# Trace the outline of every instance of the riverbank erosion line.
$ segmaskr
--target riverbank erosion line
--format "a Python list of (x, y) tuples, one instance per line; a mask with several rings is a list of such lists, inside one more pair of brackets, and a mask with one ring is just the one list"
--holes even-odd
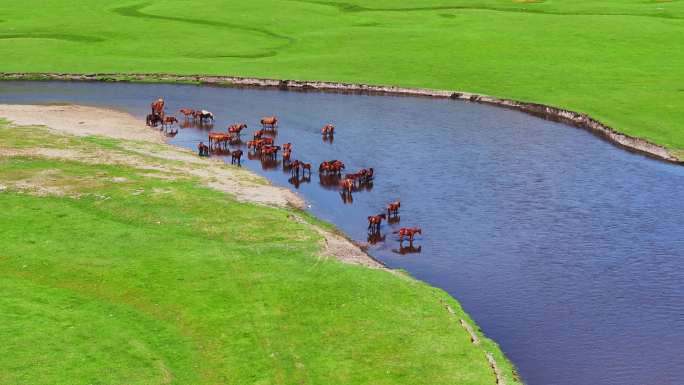
[[(492, 351), (508, 384), (519, 383), (513, 368), (495, 343), (485, 337), (453, 298), (443, 291), (383, 266), (331, 227), (299, 209), (306, 203), (289, 190), (274, 186), (249, 171), (217, 160), (197, 157), (192, 151), (165, 144), (161, 135), (132, 116), (116, 110), (72, 105), (0, 105), (0, 228), (2, 232), (0, 266), (3, 314), (0, 319), (6, 332), (3, 345), (17, 353), (0, 363), (0, 371), (10, 383), (58, 383), (87, 384), (107, 373), (108, 382), (219, 384), (223, 383), (376, 383), (388, 381), (394, 384), (494, 384), (497, 380), (481, 350)], [(37, 353), (45, 365), (24, 369)], [(458, 321), (474, 325), (469, 332), (459, 326)], [(473, 345), (471, 332), (477, 336), (480, 346)], [(443, 311), (446, 303), (453, 311)]]
[(90, 74), (46, 73), (0, 73), (0, 80), (41, 80), (86, 81), (135, 82), (185, 83), (230, 87), (276, 88), (280, 90), (303, 91), (313, 91), (345, 93), (408, 96), (415, 96), (448, 99), (479, 103), (521, 111), (545, 119), (559, 122), (582, 128), (615, 145), (630, 151), (675, 164), (684, 164), (684, 160), (674, 154), (668, 149), (644, 139), (624, 134), (613, 128), (586, 114), (537, 103), (503, 99), (491, 96), (459, 91), (442, 90), (334, 82), (286, 80), (230, 76), (155, 74), (108, 74), (104, 73)]

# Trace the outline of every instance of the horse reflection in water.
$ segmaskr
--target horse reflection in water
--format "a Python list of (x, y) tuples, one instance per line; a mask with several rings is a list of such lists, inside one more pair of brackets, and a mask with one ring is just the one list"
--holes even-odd
[(382, 242), (386, 241), (386, 235), (384, 235), (379, 231), (376, 232), (368, 233), (367, 242), (372, 245)]
[(294, 187), (298, 189), (302, 183), (310, 183), (311, 179), (310, 175), (305, 174), (300, 177), (294, 175), (288, 179), (288, 182)]
[(340, 196), (344, 204), (352, 204), (353, 202), (353, 195), (351, 194), (346, 193), (345, 191), (340, 191)]
[(327, 190), (339, 190), (339, 184), (341, 180), (341, 176), (338, 174), (327, 174), (319, 173), (319, 182), (320, 186), (321, 186)]
[(392, 252), (403, 255), (412, 254), (417, 254), (422, 252), (422, 246), (406, 246), (400, 245), (399, 249), (392, 249)]
[(322, 136), (322, 141), (323, 143), (327, 143), (332, 145), (334, 142), (334, 134), (329, 134), (331, 135), (326, 135)]
[(395, 224), (400, 223), (401, 219), (402, 218), (398, 215), (392, 215), (394, 216), (389, 216), (387, 219), (387, 223), (390, 224)]

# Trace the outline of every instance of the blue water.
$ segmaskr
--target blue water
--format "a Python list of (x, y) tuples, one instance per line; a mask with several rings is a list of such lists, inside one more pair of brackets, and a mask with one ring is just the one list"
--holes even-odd
[[(684, 167), (667, 164), (623, 151), (584, 131), (509, 110), (456, 101), (406, 97), (370, 96), (168, 85), (39, 82), (0, 82), (0, 103), (32, 103), (65, 102), (115, 107), (144, 118), (151, 100), (164, 95), (170, 112), (186, 106), (209, 109), (217, 115), (215, 129), (225, 130), (227, 124), (245, 120), (249, 125), (246, 137), (257, 128), (259, 117), (274, 114), (282, 119), (276, 142), (294, 142), (294, 158), (317, 164), (326, 159), (342, 159), (350, 170), (372, 166), (377, 173), (372, 188), (353, 193), (353, 203), (345, 205), (335, 187), (322, 185), (318, 174), (294, 187), (280, 164), (266, 164), (248, 159), (243, 165), (283, 186), (291, 186), (310, 202), (312, 213), (335, 224), (359, 242), (367, 242), (366, 216), (381, 212), (388, 202), (401, 198), (401, 223), (383, 227), (384, 241), (370, 247), (369, 252), (393, 268), (404, 268), (416, 277), (448, 291), (461, 302), (490, 338), (497, 340), (528, 385), (610, 385), (681, 384), (684, 363)], [(419, 224), (424, 232), (412, 250), (401, 250), (392, 229)], [(207, 129), (186, 127), (170, 143), (194, 148), (199, 140), (206, 140)], [(330, 121), (338, 127), (333, 143), (323, 143), (319, 129)]]

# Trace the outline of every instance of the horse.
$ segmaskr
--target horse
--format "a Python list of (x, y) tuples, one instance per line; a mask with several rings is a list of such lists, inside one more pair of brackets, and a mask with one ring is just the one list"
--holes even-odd
[(280, 149), (280, 147), (278, 146), (266, 145), (262, 147), (261, 152), (262, 157), (269, 157), (273, 159), (277, 158), (277, 154)]
[(414, 236), (417, 234), (422, 234), (422, 231), (420, 227), (415, 227), (413, 228), (401, 228), (398, 232), (398, 233), (400, 237), (400, 245), (404, 244), (403, 243), (404, 237), (408, 237), (409, 240), (409, 244), (412, 248), (413, 244)]
[(264, 130), (262, 129), (263, 130), (258, 130), (253, 133), (253, 138), (254, 140), (261, 139), (264, 134)]
[(229, 126), (228, 128), (228, 132), (234, 134), (240, 135), (241, 131), (246, 128), (247, 128), (247, 125), (244, 123), (237, 123), (239, 124), (234, 124)]
[(161, 116), (162, 115), (152, 114), (148, 114), (146, 118), (146, 125), (152, 127), (156, 127), (161, 124), (163, 124), (163, 120)]
[(310, 178), (311, 174), (311, 167), (312, 167), (311, 163), (308, 163), (300, 162), (300, 165), (302, 169), (302, 173), (304, 173), (304, 171), (307, 171)]
[(209, 156), (209, 146), (205, 145), (202, 141), (198, 144), (198, 148), (199, 156)]
[(340, 186), (343, 192), (344, 193), (350, 195), (352, 194), (352, 191), (355, 185), (353, 180), (351, 179), (345, 179), (340, 182)]
[(401, 205), (399, 200), (398, 200), (387, 205), (387, 216), (389, 217), (394, 216), (394, 217), (398, 216), (399, 209)]
[(299, 160), (293, 160), (289, 165), (292, 176), (298, 176), (300, 171), (301, 163)]
[(232, 135), (226, 133), (220, 132), (212, 132), (208, 134), (209, 143), (209, 147), (220, 148), (222, 143), (224, 148), (227, 148), (227, 143), (232, 139)]
[(212, 112), (205, 110), (199, 110), (195, 111), (193, 116), (194, 118), (199, 120), (200, 124), (206, 121), (207, 120), (211, 120), (213, 124), (214, 120), (214, 116)]
[(387, 218), (385, 214), (378, 214), (380, 215), (370, 216), (368, 218), (368, 230), (373, 233), (381, 231), (380, 230), (380, 226), (383, 220)]
[(162, 124), (162, 128), (166, 129), (169, 126), (175, 124), (173, 123), (178, 123), (178, 120), (173, 116), (167, 116), (163, 118)]
[(289, 162), (291, 155), (291, 151), (289, 150), (283, 149), (282, 158), (283, 158), (283, 162)]
[(159, 99), (152, 103), (151, 104), (151, 110), (153, 115), (163, 115), (164, 108), (165, 104), (164, 99), (160, 97)]
[(277, 127), (278, 122), (278, 118), (274, 116), (270, 116), (272, 117), (265, 117), (260, 120), (260, 124), (261, 123), (263, 128), (267, 128), (276, 129)]
[(331, 124), (326, 124), (321, 130), (322, 135), (325, 136), (330, 136), (334, 135), (335, 126)]
[(185, 118), (186, 122), (190, 117), (194, 117), (195, 111), (194, 109), (186, 108), (181, 108), (179, 111), (179, 113), (183, 114)]
[(287, 150), (287, 151), (291, 151), (292, 149), (292, 144), (288, 142), (288, 143), (283, 144), (282, 147), (284, 151)]
[(340, 174), (341, 172), (345, 167), (344, 163), (338, 160), (333, 160), (329, 161), (325, 161), (320, 164), (319, 168), (319, 172), (323, 173), (327, 173)]
[(236, 162), (239, 166), (241, 163), (241, 157), (243, 154), (242, 150), (238, 150), (240, 149), (233, 151), (231, 155), (231, 164), (235, 164)]

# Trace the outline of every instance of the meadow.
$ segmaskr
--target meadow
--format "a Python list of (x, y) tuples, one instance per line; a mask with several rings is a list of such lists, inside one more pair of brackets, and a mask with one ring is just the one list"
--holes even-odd
[(659, 0), (578, 0), (574, 1), (458, 0), (368, 0), (326, 1), (304, 0), (258, 0), (246, 2), (211, 0), (102, 1), (8, 0), (0, 11), (0, 72), (140, 73), (216, 74), (306, 80), (324, 80), (461, 90), (532, 102), (537, 102), (584, 112), (621, 131), (665, 146), (684, 158), (684, 130), (681, 117), (684, 101), (684, 2)]
[[(232, 195), (203, 186), (193, 175), (159, 170), (169, 160), (130, 151), (146, 144), (95, 137), (75, 137), (51, 132), (39, 127), (11, 127), (0, 120), (0, 305), (0, 384), (322, 384), (495, 384), (494, 374), (484, 354), (492, 351), (508, 383), (516, 384), (512, 368), (496, 344), (477, 332), (483, 344), (474, 346), (459, 319), (474, 323), (447, 293), (400, 273), (343, 263), (323, 252), (321, 235), (310, 226), (322, 224), (299, 210), (269, 207), (236, 201)], [(233, 166), (213, 165), (234, 171)], [(447, 303), (457, 314), (447, 312)]]

